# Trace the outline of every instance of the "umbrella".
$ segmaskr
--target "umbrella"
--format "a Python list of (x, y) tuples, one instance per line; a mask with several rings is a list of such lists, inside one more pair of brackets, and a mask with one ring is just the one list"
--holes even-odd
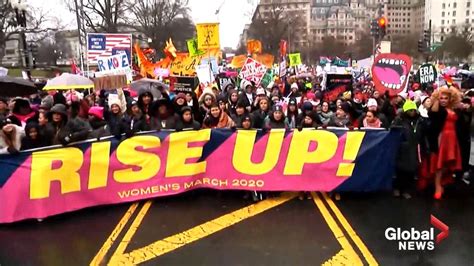
[(161, 81), (153, 79), (146, 78), (142, 78), (142, 79), (134, 81), (129, 85), (130, 89), (138, 93), (139, 94), (145, 91), (150, 91), (153, 95), (155, 99), (158, 99), (162, 97), (161, 91), (157, 88), (160, 86), (164, 88), (166, 90), (168, 90), (169, 86)]
[(12, 97), (30, 95), (30, 94), (34, 94), (38, 91), (37, 90), (36, 86), (31, 81), (20, 78), (11, 77), (7, 76), (0, 76), (0, 96)]
[(87, 89), (94, 88), (94, 84), (93, 81), (88, 78), (78, 75), (68, 73), (64, 73), (59, 76), (54, 78), (47, 81), (47, 83), (43, 89), (44, 90), (55, 90), (55, 89), (59, 90), (82, 89)]

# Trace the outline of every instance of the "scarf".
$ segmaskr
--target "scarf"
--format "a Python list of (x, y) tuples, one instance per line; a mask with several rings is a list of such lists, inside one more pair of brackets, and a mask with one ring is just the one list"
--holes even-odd
[(367, 128), (381, 128), (381, 123), (380, 119), (377, 118), (374, 122), (370, 123), (367, 120), (367, 118), (364, 118), (363, 122), (363, 126)]

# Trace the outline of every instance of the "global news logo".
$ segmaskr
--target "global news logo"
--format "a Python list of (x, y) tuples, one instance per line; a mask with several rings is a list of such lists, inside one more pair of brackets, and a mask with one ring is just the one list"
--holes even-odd
[[(405, 230), (398, 228), (390, 227), (385, 230), (385, 236), (387, 240), (392, 241), (398, 241), (398, 250), (403, 251), (423, 251), (427, 250), (430, 251), (435, 249), (435, 244), (437, 245), (443, 240), (449, 236), (449, 227), (434, 216), (432, 214), (430, 220), (432, 227), (427, 230), (420, 231), (412, 227), (411, 229)], [(441, 231), (435, 237), (435, 228)]]

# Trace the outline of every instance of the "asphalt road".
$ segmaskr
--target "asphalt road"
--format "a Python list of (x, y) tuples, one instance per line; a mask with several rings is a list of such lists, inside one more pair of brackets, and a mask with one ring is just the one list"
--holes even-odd
[[(48, 218), (41, 222), (28, 221), (7, 225), (0, 225), (0, 265), (85, 265), (92, 264), (195, 265), (337, 265), (345, 264), (364, 265), (474, 265), (474, 226), (474, 195), (472, 190), (464, 185), (459, 184), (454, 188), (447, 190), (446, 197), (441, 201), (435, 201), (428, 195), (416, 195), (410, 200), (392, 197), (390, 193), (361, 194), (355, 193), (344, 193), (339, 201), (332, 200), (324, 193), (313, 193), (314, 198), (300, 201), (295, 193), (285, 193), (257, 203), (243, 197), (244, 192), (200, 190), (176, 196), (129, 204), (96, 207)], [(385, 239), (385, 231), (388, 227), (415, 228), (419, 230), (430, 229), (430, 214), (435, 216), (449, 226), (449, 236), (430, 251), (398, 251), (398, 243)]]

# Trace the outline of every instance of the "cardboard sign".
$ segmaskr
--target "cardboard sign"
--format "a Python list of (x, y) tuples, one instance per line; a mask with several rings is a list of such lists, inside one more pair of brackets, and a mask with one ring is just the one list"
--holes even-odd
[(201, 56), (190, 57), (188, 53), (178, 53), (176, 59), (171, 63), (170, 68), (170, 75), (175, 76), (194, 76), (196, 73), (195, 69), (199, 64), (201, 60)]
[(247, 59), (245, 63), (240, 72), (239, 77), (255, 83), (258, 87), (267, 70), (266, 66), (251, 58), (247, 58)]
[(421, 65), (416, 74), (415, 79), (415, 80), (419, 81), (420, 84), (431, 84), (435, 82), (437, 77), (437, 72), (435, 66), (430, 64), (423, 64), (425, 65)]
[(294, 54), (289, 54), (290, 66), (295, 66), (300, 65), (302, 64), (301, 57), (300, 53), (292, 53)]
[(324, 95), (323, 97), (325, 101), (336, 101), (340, 94), (346, 91), (352, 91), (352, 75), (350, 74), (327, 74), (326, 79), (326, 87), (324, 91)]
[(213, 74), (211, 71), (210, 67), (208, 64), (204, 64), (196, 67), (196, 72), (199, 79), (200, 83), (204, 84), (208, 84), (212, 82), (213, 82), (214, 75)]
[(225, 91), (226, 87), (229, 85), (235, 85), (235, 80), (233, 78), (229, 77), (218, 77), (218, 86), (221, 91)]
[(170, 77), (170, 90), (176, 92), (176, 93), (181, 92), (190, 93), (194, 93), (194, 91), (199, 84), (199, 81), (197, 77)]
[(197, 37), (198, 43), (197, 48), (201, 50), (211, 49), (216, 48), (220, 48), (219, 29), (219, 24), (217, 23), (201, 23), (203, 24), (198, 24), (196, 25)]

